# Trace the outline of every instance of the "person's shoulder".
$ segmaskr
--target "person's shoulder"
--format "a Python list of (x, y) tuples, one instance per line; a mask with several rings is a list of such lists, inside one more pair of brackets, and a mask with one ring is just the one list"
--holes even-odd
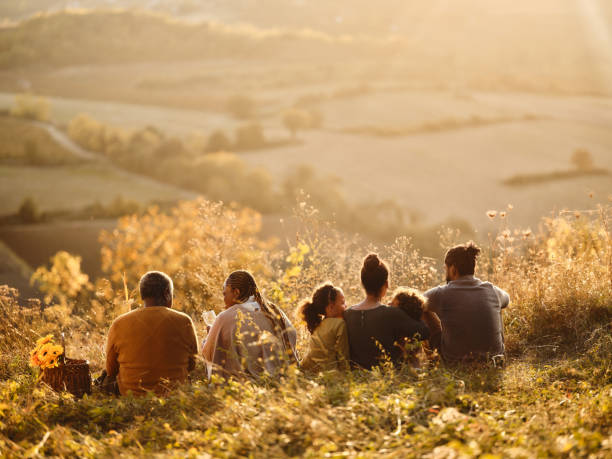
[(169, 308), (167, 308), (167, 311), (165, 311), (166, 314), (189, 322), (192, 322), (192, 317), (187, 314), (181, 311), (175, 309)]
[(215, 322), (218, 321), (223, 322), (227, 321), (232, 320), (236, 317), (237, 314), (240, 309), (239, 309), (238, 305), (234, 305), (230, 307), (226, 309), (225, 309), (216, 316)]
[(324, 327), (334, 330), (340, 329), (341, 328), (345, 328), (346, 326), (345, 320), (342, 318), (337, 318), (333, 317), (335, 318), (326, 318), (322, 321), (321, 325), (324, 325)]
[(445, 284), (443, 285), (439, 285), (432, 288), (423, 293), (423, 294), (426, 298), (430, 298), (439, 294), (443, 292), (448, 289), (450, 284)]
[(386, 314), (399, 319), (409, 318), (408, 314), (401, 309), (401, 308), (393, 306), (385, 306), (383, 310), (381, 307), (381, 311)]
[(122, 314), (115, 318), (111, 325), (111, 328), (119, 326), (125, 323), (128, 323), (135, 319), (140, 314), (144, 307), (139, 307), (139, 308), (132, 310)]

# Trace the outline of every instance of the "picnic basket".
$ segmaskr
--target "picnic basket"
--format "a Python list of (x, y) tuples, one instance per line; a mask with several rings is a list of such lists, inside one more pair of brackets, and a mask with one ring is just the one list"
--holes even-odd
[(88, 360), (65, 358), (61, 361), (57, 367), (43, 369), (41, 380), (57, 392), (66, 391), (71, 393), (79, 398), (86, 394), (91, 394), (91, 376), (89, 364)]
[(42, 369), (41, 380), (57, 392), (66, 391), (79, 398), (86, 394), (91, 394), (92, 385), (92, 381), (89, 363), (88, 360), (67, 358), (65, 354), (65, 342), (64, 335), (62, 332), (62, 345), (64, 352), (59, 358), (59, 364), (55, 367)]

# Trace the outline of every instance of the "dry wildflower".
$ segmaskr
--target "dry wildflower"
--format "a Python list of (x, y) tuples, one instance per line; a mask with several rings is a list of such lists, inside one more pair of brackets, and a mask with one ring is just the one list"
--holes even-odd
[(493, 210), (488, 210), (486, 214), (490, 219), (494, 219), (496, 217), (497, 213), (497, 211)]
[(576, 219), (579, 219), (581, 215), (582, 214), (578, 211), (575, 211), (574, 215)]
[(594, 193), (595, 192), (591, 191), (588, 193), (589, 198), (593, 199), (592, 198), (594, 197)]
[(504, 219), (506, 216), (507, 215), (505, 211), (501, 211), (500, 214), (499, 213), (501, 219)]
[(525, 230), (522, 233), (523, 238), (525, 238), (525, 239), (531, 236), (532, 234), (532, 230), (529, 228)]
[(511, 204), (508, 204), (507, 206), (508, 210), (511, 210), (515, 207)]
[(501, 233), (502, 238), (508, 239), (511, 235), (511, 232), (508, 228)]

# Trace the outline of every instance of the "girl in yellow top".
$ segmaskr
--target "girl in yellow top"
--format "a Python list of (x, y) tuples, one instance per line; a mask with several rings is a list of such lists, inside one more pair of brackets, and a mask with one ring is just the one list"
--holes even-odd
[(300, 308), (300, 313), (311, 335), (309, 354), (300, 364), (304, 370), (318, 371), (349, 368), (349, 348), (347, 331), (343, 315), (346, 308), (344, 295), (341, 289), (333, 286), (330, 282), (318, 286), (311, 299), (302, 304)]

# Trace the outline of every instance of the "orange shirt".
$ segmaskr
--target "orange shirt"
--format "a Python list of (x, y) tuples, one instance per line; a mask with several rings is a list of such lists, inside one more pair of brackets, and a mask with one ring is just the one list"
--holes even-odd
[(163, 306), (142, 307), (120, 316), (114, 321), (109, 330), (106, 351), (106, 369), (109, 377), (116, 376), (120, 392), (124, 396), (129, 390), (138, 393), (153, 391), (159, 394), (164, 394), (172, 383), (185, 382), (188, 374), (195, 366), (195, 360), (198, 352), (196, 332), (191, 319), (187, 314)]

